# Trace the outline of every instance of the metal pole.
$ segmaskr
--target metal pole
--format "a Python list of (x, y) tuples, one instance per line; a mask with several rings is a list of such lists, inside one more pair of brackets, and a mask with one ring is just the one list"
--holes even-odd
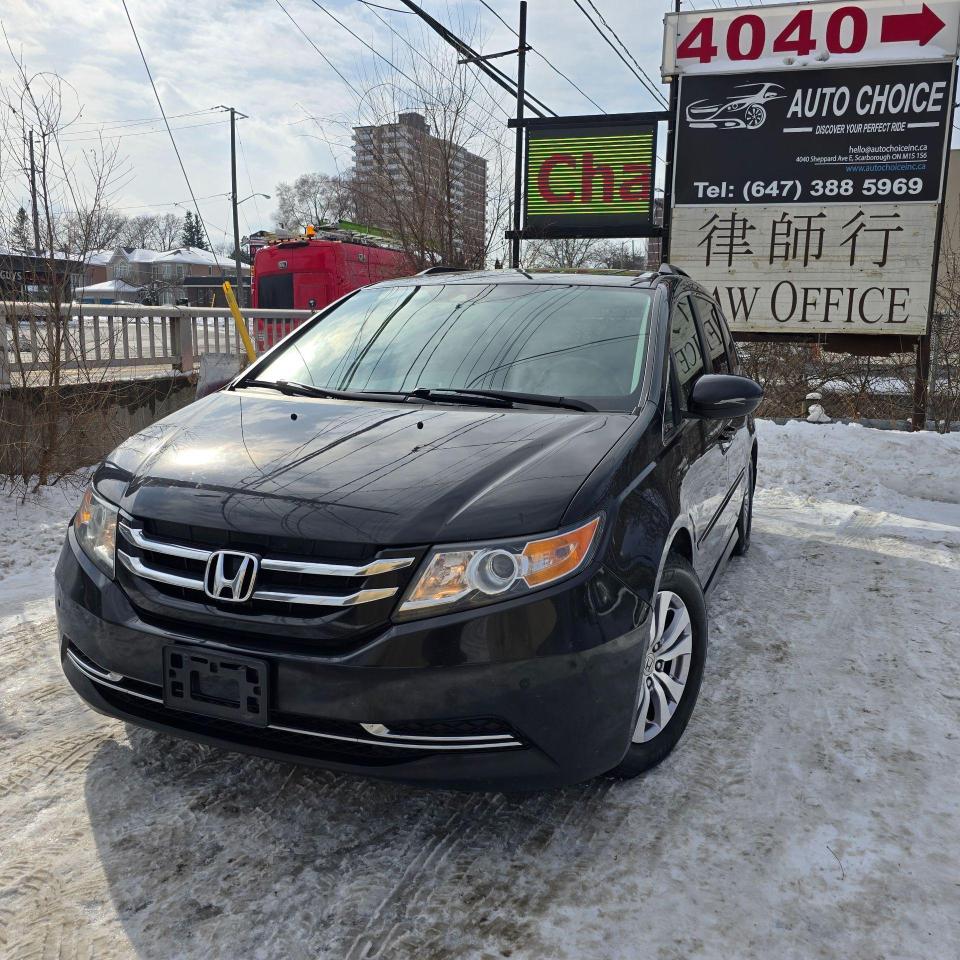
[(520, 234), (522, 218), (522, 181), (524, 169), (524, 130), (522, 123), (524, 116), (524, 98), (527, 7), (527, 0), (520, 0), (517, 87), (516, 114), (517, 123), (516, 132), (515, 177), (513, 211), (513, 236), (511, 242), (511, 267), (517, 270), (520, 266)]
[[(497, 68), (492, 66), (476, 51), (431, 16), (412, 0), (399, 0), (424, 21), (444, 40), (476, 66), (503, 89), (510, 93), (514, 93), (509, 77)], [(540, 99), (524, 92), (525, 103), (534, 115), (541, 117), (546, 114), (557, 116)]]
[[(676, 131), (678, 120), (679, 92), (680, 78), (678, 74), (671, 78), (669, 98), (669, 114), (667, 136), (667, 152), (665, 160), (665, 174), (662, 219), (661, 250), (661, 263), (668, 263), (670, 259), (672, 213), (673, 173)], [(675, 0), (674, 9), (676, 13), (680, 12), (681, 0)], [(655, 212), (655, 183), (652, 193)]]
[[(950, 98), (949, 114), (946, 127), (948, 133), (943, 162), (940, 197), (937, 211), (931, 280), (926, 331), (918, 340), (917, 347), (912, 418), (911, 426), (913, 430), (923, 430), (926, 425), (926, 413), (929, 377), (930, 373), (930, 346), (933, 316), (935, 312), (940, 250), (944, 216), (943, 193), (947, 185), (950, 157), (949, 133), (953, 128), (955, 105), (955, 95)], [(951, 90), (955, 92), (956, 65), (954, 64), (951, 79)]]
[(240, 240), (238, 214), (237, 174), (236, 161), (236, 110), (230, 106), (231, 173), (232, 196), (232, 209), (234, 244), (235, 280), (237, 297), (242, 301), (243, 291), (240, 252)]
[(32, 220), (34, 239), (34, 252), (36, 256), (40, 256), (39, 218), (38, 214), (36, 180), (36, 172), (34, 150), (34, 136), (32, 128), (29, 133), (29, 154), (30, 176), (31, 199), (32, 205)]

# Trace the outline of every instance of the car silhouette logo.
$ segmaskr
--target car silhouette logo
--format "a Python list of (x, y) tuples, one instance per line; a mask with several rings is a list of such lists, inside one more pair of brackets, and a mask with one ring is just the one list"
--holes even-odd
[(737, 85), (733, 90), (740, 91), (727, 96), (722, 102), (711, 102), (707, 100), (698, 100), (688, 105), (685, 112), (686, 123), (692, 128), (727, 129), (759, 129), (767, 119), (766, 104), (773, 100), (784, 98), (783, 87), (779, 84), (767, 82), (765, 83), (750, 83)]
[(256, 555), (247, 553), (221, 550), (213, 552), (207, 562), (204, 579), (204, 592), (212, 599), (231, 602), (246, 602), (252, 595), (260, 561)]

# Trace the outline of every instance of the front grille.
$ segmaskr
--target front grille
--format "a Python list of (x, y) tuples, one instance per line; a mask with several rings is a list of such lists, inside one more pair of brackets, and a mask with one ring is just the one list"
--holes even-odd
[[(272, 633), (272, 627), (283, 626), (292, 639), (311, 637), (338, 639), (384, 624), (422, 556), (422, 550), (385, 552), (359, 557), (360, 551), (342, 544), (334, 558), (318, 556), (316, 543), (259, 536), (203, 530), (198, 540), (163, 538), (153, 531), (162, 525), (123, 517), (118, 528), (117, 562), (118, 578), (138, 610), (149, 617), (188, 620), (209, 629), (238, 627), (242, 630)], [(216, 588), (214, 570), (218, 549), (251, 555), (250, 578), (239, 581), (249, 596), (237, 603), (228, 587), (220, 598), (210, 595)], [(166, 533), (192, 530), (184, 525), (163, 524)], [(233, 574), (232, 567), (225, 575), (228, 580)], [(270, 546), (286, 548), (275, 552)]]

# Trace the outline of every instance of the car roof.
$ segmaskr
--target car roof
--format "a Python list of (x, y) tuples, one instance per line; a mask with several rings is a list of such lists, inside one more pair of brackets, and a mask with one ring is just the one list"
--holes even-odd
[(543, 284), (618, 287), (646, 290), (652, 290), (665, 283), (685, 281), (694, 285), (685, 274), (673, 271), (667, 273), (651, 271), (639, 274), (594, 273), (580, 271), (532, 273), (527, 271), (511, 269), (475, 271), (445, 270), (434, 272), (425, 272), (408, 277), (385, 281), (375, 286), (418, 286), (484, 284), (509, 284), (518, 285)]

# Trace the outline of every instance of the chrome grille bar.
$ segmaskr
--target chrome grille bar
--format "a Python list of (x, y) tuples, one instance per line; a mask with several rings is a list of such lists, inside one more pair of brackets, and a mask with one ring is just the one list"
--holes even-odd
[[(348, 595), (331, 595), (286, 591), (258, 590), (254, 592), (253, 599), (313, 606), (336, 607), (345, 607), (377, 601), (394, 596), (399, 591), (397, 587), (360, 590)], [(121, 563), (134, 575), (168, 585), (202, 592), (205, 596), (203, 580), (177, 574), (149, 566), (139, 558), (118, 550), (117, 556)]]
[(394, 571), (408, 567), (415, 562), (415, 557), (400, 557), (372, 561), (362, 566), (339, 565), (327, 563), (293, 560), (284, 560), (268, 558), (261, 559), (260, 568), (267, 570), (312, 575), (342, 577), (366, 577)]
[(397, 587), (361, 590), (349, 595), (325, 595), (306, 593), (265, 590), (258, 590), (254, 592), (253, 599), (309, 605), (339, 607), (343, 607), (372, 602), (390, 597), (397, 593)]
[[(260, 559), (261, 569), (287, 573), (337, 577), (367, 577), (403, 569), (415, 563), (416, 557), (400, 557), (374, 560), (358, 566), (300, 560), (288, 560), (265, 557)], [(120, 521), (120, 531), (124, 537), (140, 549), (155, 553), (206, 562), (214, 551), (192, 547), (151, 538), (145, 535), (141, 529)]]
[(194, 590), (203, 591), (204, 587), (203, 581), (192, 577), (182, 576), (148, 566), (141, 560), (118, 549), (117, 557), (126, 568), (136, 576), (173, 586)]
[(141, 529), (133, 527), (121, 522), (119, 526), (123, 536), (136, 546), (141, 549), (156, 553), (204, 562), (208, 561), (212, 551), (166, 542), (152, 540), (144, 535)]

